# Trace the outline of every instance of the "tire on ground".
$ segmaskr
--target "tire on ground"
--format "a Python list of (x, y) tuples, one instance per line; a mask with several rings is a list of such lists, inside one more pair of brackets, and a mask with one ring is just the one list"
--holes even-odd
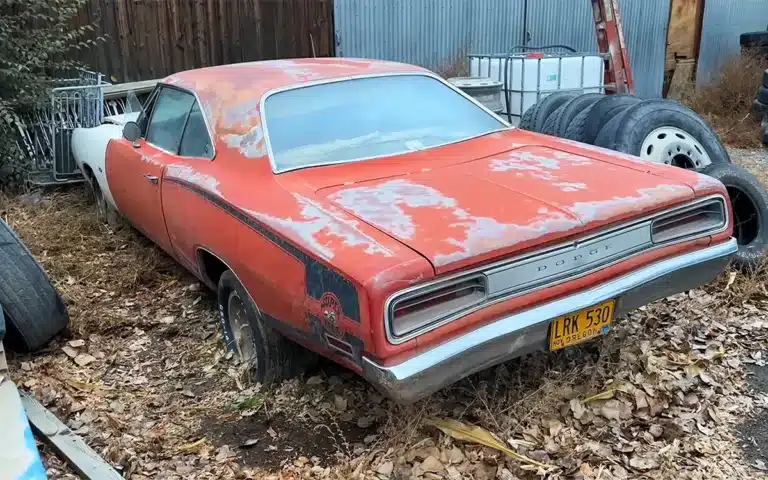
[(253, 380), (260, 383), (266, 387), (276, 385), (285, 380), (301, 374), (308, 366), (316, 361), (316, 355), (312, 352), (286, 338), (274, 328), (257, 307), (246, 290), (231, 271), (226, 271), (221, 275), (218, 286), (218, 300), (220, 315), (220, 321), (226, 346), (231, 351), (236, 352), (233, 333), (229, 319), (228, 302), (230, 295), (234, 292), (242, 302), (245, 308), (256, 358), (255, 365), (252, 365)]
[(768, 87), (762, 86), (758, 89), (757, 99), (758, 102), (762, 103), (764, 105), (768, 105)]
[(761, 266), (768, 251), (768, 209), (768, 192), (753, 175), (737, 165), (729, 164), (714, 164), (702, 170), (702, 173), (712, 177), (722, 182), (728, 191), (732, 206), (732, 214), (734, 226), (734, 236), (740, 245), (732, 263), (742, 269), (753, 270)]
[(763, 81), (762, 86), (766, 88), (768, 88), (768, 70), (767, 68), (763, 74)]
[(554, 136), (556, 135), (557, 123), (557, 119), (559, 118), (562, 111), (565, 107), (565, 103), (549, 115), (540, 132), (538, 133)]
[(562, 138), (574, 120), (581, 112), (590, 107), (606, 96), (599, 93), (588, 93), (577, 97), (564, 104), (562, 109), (556, 113), (557, 117), (555, 119), (556, 125), (552, 135), (557, 136)]
[(526, 111), (520, 123), (520, 128), (531, 131), (537, 132), (541, 132), (549, 116), (565, 103), (576, 97), (577, 94), (570, 92), (555, 92), (544, 98)]
[[(652, 132), (665, 127), (675, 129), (684, 132), (676, 135), (679, 139), (670, 137), (669, 141), (679, 141), (685, 144), (698, 143), (704, 151), (698, 152), (690, 146), (691, 158), (696, 158), (698, 162), (694, 168), (704, 168), (710, 163), (715, 164), (730, 163), (730, 158), (727, 151), (713, 129), (693, 111), (676, 102), (667, 100), (646, 100), (629, 108), (622, 117), (620, 123), (616, 126), (617, 130), (614, 139), (613, 149), (625, 153), (648, 158), (652, 154), (660, 153), (652, 151), (642, 152), (644, 143), (649, 137)], [(682, 156), (686, 153), (679, 149), (670, 149), (669, 152), (662, 152), (665, 156), (670, 155), (674, 157), (679, 151)]]
[(620, 126), (630, 107), (625, 107), (623, 110), (607, 122), (600, 130), (594, 142), (594, 145), (612, 150), (616, 150), (615, 143), (619, 125)]
[(65, 305), (43, 269), (20, 239), (4, 221), (0, 220), (0, 304), (4, 310), (8, 332), (5, 340), (9, 348), (26, 352), (38, 350), (66, 327), (69, 321), (68, 313)]
[(588, 107), (578, 114), (573, 120), (563, 135), (562, 138), (568, 139), (584, 143), (593, 143), (586, 140), (586, 128), (589, 116), (594, 106), (594, 105)]
[(607, 95), (594, 104), (589, 111), (584, 128), (583, 138), (582, 142), (586, 143), (593, 144), (603, 126), (614, 117), (631, 106), (641, 103), (642, 99), (629, 95)]
[(768, 105), (762, 103), (758, 100), (756, 98), (753, 102), (751, 110), (751, 115), (755, 120), (761, 121), (768, 112)]

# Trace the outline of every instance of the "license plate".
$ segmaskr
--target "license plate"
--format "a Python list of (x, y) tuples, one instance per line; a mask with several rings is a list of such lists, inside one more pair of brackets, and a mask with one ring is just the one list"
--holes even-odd
[(560, 317), (552, 321), (550, 329), (550, 350), (557, 350), (581, 343), (588, 340), (605, 334), (609, 332), (612, 324), (615, 304), (613, 299), (600, 304)]

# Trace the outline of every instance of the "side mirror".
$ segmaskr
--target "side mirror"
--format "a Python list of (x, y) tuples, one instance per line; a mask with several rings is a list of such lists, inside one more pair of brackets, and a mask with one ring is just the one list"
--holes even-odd
[(139, 126), (136, 122), (130, 121), (125, 124), (123, 130), (123, 137), (127, 140), (131, 142), (136, 146), (136, 141), (140, 138), (141, 134), (141, 130)]

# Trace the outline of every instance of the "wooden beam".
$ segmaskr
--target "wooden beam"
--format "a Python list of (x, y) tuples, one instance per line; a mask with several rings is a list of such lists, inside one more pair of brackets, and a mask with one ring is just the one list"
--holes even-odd
[(122, 476), (84, 442), (82, 438), (74, 433), (54, 415), (33, 398), (20, 390), (21, 402), (25, 409), (30, 423), (34, 432), (52, 447), (86, 479), (123, 480)]
[(667, 40), (667, 70), (674, 70), (677, 60), (686, 59), (697, 59), (700, 39), (701, 25), (704, 4), (704, 0), (672, 0)]
[(149, 80), (145, 81), (142, 81), (103, 86), (104, 95), (104, 99), (107, 100), (122, 97), (132, 91), (136, 94), (146, 93), (151, 92), (160, 80)]

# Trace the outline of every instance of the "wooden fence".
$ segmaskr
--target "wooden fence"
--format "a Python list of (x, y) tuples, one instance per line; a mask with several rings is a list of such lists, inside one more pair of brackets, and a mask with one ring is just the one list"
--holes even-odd
[(333, 56), (335, 49), (333, 14), (333, 0), (89, 0), (77, 21), (82, 25), (93, 24), (96, 36), (107, 35), (106, 41), (95, 48), (80, 54), (80, 59), (93, 69), (108, 75), (113, 83), (161, 78), (174, 72), (200, 67), (265, 59)]

